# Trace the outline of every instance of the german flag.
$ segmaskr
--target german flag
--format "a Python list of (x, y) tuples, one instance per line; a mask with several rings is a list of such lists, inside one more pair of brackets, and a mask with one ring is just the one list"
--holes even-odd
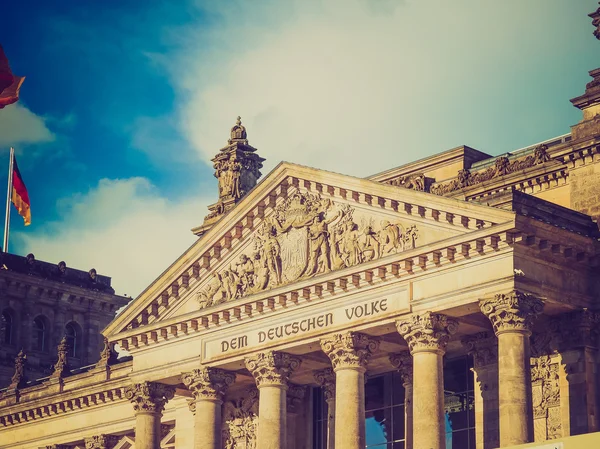
[(20, 173), (16, 159), (13, 155), (12, 193), (12, 202), (24, 220), (24, 225), (27, 226), (31, 224), (31, 216), (30, 205), (31, 205), (27, 190)]

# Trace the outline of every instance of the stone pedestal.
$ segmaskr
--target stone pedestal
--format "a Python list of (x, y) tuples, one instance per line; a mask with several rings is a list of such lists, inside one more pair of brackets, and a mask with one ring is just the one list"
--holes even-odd
[(335, 443), (336, 447), (347, 449), (364, 449), (366, 443), (365, 434), (365, 406), (364, 389), (366, 366), (370, 357), (379, 347), (379, 341), (359, 333), (349, 332), (344, 334), (335, 334), (330, 338), (321, 340), (321, 347), (330, 359), (336, 376), (335, 409)]
[(475, 407), (475, 436), (477, 449), (491, 449), (499, 447), (498, 381), (498, 350), (496, 337), (485, 332), (464, 338), (463, 342), (473, 359), (473, 370), (475, 377), (474, 403)]
[(335, 374), (331, 368), (325, 368), (327, 369), (315, 372), (314, 378), (323, 390), (325, 399), (327, 406), (327, 449), (335, 449), (335, 403), (336, 399), (335, 380)]
[(136, 449), (160, 449), (161, 431), (161, 422), (162, 412), (167, 401), (173, 398), (175, 390), (174, 387), (152, 382), (141, 382), (125, 388), (125, 397), (132, 402), (136, 416), (135, 433)]
[(531, 295), (515, 291), (504, 294), (498, 294), (493, 298), (480, 301), (480, 309), (491, 321), (498, 340), (499, 417), (500, 437), (500, 443), (501, 447), (521, 444), (533, 441), (533, 419), (531, 393), (530, 354), (530, 343), (531, 327), (534, 319), (543, 309), (543, 302)]
[(413, 361), (413, 449), (445, 449), (445, 426), (443, 376), (443, 356), (451, 334), (457, 330), (458, 322), (443, 315), (427, 312), (421, 315), (413, 315), (410, 320), (396, 322), (398, 331), (408, 344)]
[(290, 375), (300, 364), (300, 360), (288, 354), (271, 351), (266, 351), (245, 359), (246, 367), (254, 376), (259, 392), (259, 417), (257, 439), (257, 448), (266, 449), (284, 449), (287, 441), (287, 406), (286, 395)]
[(412, 357), (408, 351), (405, 352), (391, 355), (389, 359), (395, 369), (397, 369), (400, 374), (405, 392), (404, 398), (405, 424), (405, 438), (404, 449), (413, 449), (413, 362)]
[(220, 449), (221, 445), (221, 432), (222, 428), (221, 417), (221, 410), (223, 399), (227, 389), (235, 380), (235, 375), (231, 374), (219, 369), (203, 367), (182, 375), (182, 381), (194, 395), (195, 402), (194, 406), (195, 410), (194, 443), (194, 449)]

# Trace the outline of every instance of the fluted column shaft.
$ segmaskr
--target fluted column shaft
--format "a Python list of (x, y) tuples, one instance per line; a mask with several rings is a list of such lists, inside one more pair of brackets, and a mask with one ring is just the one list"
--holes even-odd
[(161, 431), (161, 422), (162, 412), (166, 403), (169, 399), (173, 398), (175, 389), (172, 387), (158, 383), (150, 382), (141, 382), (125, 388), (125, 396), (133, 403), (136, 419), (135, 437), (137, 449), (160, 449)]
[(491, 320), (498, 342), (499, 419), (500, 435), (500, 443), (501, 447), (521, 444), (533, 441), (533, 419), (531, 393), (530, 354), (530, 343), (531, 327), (534, 319), (543, 309), (543, 302), (531, 295), (513, 291), (506, 294), (498, 294), (493, 298), (480, 301), (480, 309)]
[(286, 396), (290, 374), (300, 365), (300, 360), (285, 353), (270, 351), (266, 351), (245, 359), (245, 365), (254, 377), (259, 391), (259, 413), (257, 437), (257, 448), (266, 449), (280, 449), (285, 448), (287, 439), (287, 403)]
[(330, 338), (321, 340), (321, 348), (330, 358), (336, 378), (335, 397), (335, 443), (336, 447), (347, 449), (364, 449), (366, 443), (365, 432), (365, 406), (364, 389), (366, 366), (371, 355), (378, 349), (379, 340), (372, 338), (360, 333), (350, 332), (343, 334), (335, 334)]
[(336, 413), (335, 409), (336, 399), (336, 391), (335, 387), (336, 377), (332, 368), (328, 368), (316, 372), (314, 376), (319, 385), (322, 387), (327, 405), (327, 449), (335, 449), (335, 419)]
[(194, 449), (221, 449), (221, 412), (223, 400), (228, 387), (235, 381), (235, 375), (219, 369), (203, 367), (182, 375), (182, 381), (194, 395), (195, 401), (193, 407), (195, 411), (194, 430)]
[(444, 389), (443, 384), (443, 356), (451, 334), (457, 330), (458, 322), (443, 315), (427, 312), (420, 315), (414, 315), (408, 320), (400, 321), (396, 323), (398, 331), (408, 344), (413, 361), (413, 449), (445, 449)]
[(408, 351), (398, 354), (390, 355), (390, 361), (400, 374), (404, 390), (404, 406), (405, 418), (404, 422), (405, 426), (405, 438), (404, 449), (413, 449), (413, 361), (412, 357)]

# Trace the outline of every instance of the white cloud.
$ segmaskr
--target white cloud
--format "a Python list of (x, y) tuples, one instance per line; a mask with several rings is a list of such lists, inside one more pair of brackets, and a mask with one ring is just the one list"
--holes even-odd
[[(352, 174), (366, 175), (462, 144), (490, 144), (484, 151), (508, 151), (501, 145), (525, 145), (533, 142), (516, 140), (512, 129), (518, 128), (520, 138), (542, 140), (536, 133), (553, 132), (549, 124), (556, 114), (539, 106), (542, 99), (556, 93), (548, 82), (569, 53), (575, 32), (591, 34), (579, 30), (587, 20), (586, 5), (540, 0), (475, 1), (419, 0), (294, 0), (288, 1), (236, 2), (209, 6), (211, 14), (221, 21), (211, 29), (202, 24), (181, 31), (177, 36), (182, 49), (179, 61), (172, 65), (173, 79), (180, 92), (179, 100), (182, 130), (205, 162), (226, 142), (228, 129), (239, 113), (247, 127), (250, 141), (267, 160), (267, 169), (284, 160)], [(566, 96), (561, 103), (566, 111), (571, 109)], [(537, 77), (544, 82), (532, 84), (531, 77)], [(567, 121), (557, 134), (568, 131)], [(577, 74), (593, 67), (575, 69)], [(591, 1), (588, 10), (597, 7)]]
[(0, 109), (0, 147), (13, 146), (21, 144), (29, 144), (50, 142), (55, 140), (55, 135), (50, 131), (46, 125), (46, 119), (37, 115), (24, 106), (17, 103)]
[(117, 293), (136, 296), (193, 243), (196, 238), (189, 230), (201, 223), (207, 202), (202, 197), (174, 202), (161, 196), (155, 187), (145, 178), (102, 179), (97, 186), (88, 192), (61, 199), (57, 205), (60, 216), (58, 221), (45, 225), (44, 230), (34, 233), (16, 232), (11, 235), (21, 249), (21, 253), (33, 252), (38, 259), (57, 263), (64, 259), (68, 266), (84, 270), (94, 267), (101, 273), (112, 277), (113, 286)]

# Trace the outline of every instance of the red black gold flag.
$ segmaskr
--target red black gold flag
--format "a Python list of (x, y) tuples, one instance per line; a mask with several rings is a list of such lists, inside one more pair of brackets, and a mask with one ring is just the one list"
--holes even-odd
[(24, 225), (27, 226), (31, 224), (31, 216), (30, 205), (31, 205), (27, 190), (20, 173), (15, 157), (13, 161), (12, 195), (11, 196), (12, 202), (24, 220)]
[(25, 78), (13, 75), (7, 58), (0, 44), (0, 110), (6, 106), (14, 103), (18, 101), (20, 88)]

